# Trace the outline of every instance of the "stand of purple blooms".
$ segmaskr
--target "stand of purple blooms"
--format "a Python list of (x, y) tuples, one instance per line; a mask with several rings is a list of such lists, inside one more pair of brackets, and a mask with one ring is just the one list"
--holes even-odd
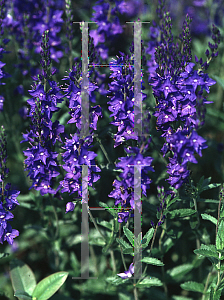
[[(4, 28), (3, 23), (5, 19), (6, 12), (5, 7), (5, 0), (2, 0), (0, 3), (0, 26), (1, 30), (0, 32), (0, 36), (3, 36), (4, 32)], [(4, 70), (5, 62), (4, 64), (1, 60), (0, 62), (0, 86), (5, 84), (5, 83), (1, 81), (5, 78), (10, 77), (10, 74), (6, 73)], [(4, 49), (4, 45), (6, 45), (10, 40), (5, 38), (3, 39), (1, 39), (0, 52), (0, 59), (2, 59), (4, 53), (10, 53)], [(0, 95), (0, 111), (4, 110), (3, 109), (4, 97), (3, 95)]]
[[(70, 113), (71, 117), (67, 124), (75, 123), (77, 128), (76, 133), (71, 134), (71, 139), (67, 138), (62, 148), (66, 151), (62, 155), (64, 164), (62, 166), (66, 173), (65, 178), (61, 181), (57, 190), (61, 193), (67, 192), (71, 194), (78, 192), (79, 197), (82, 197), (82, 165), (84, 164), (88, 166), (88, 185), (93, 187), (93, 183), (100, 179), (100, 175), (93, 173), (96, 172), (100, 172), (101, 170), (95, 163), (94, 159), (97, 155), (93, 151), (89, 151), (93, 142), (94, 131), (97, 130), (97, 122), (99, 117), (102, 117), (101, 108), (99, 105), (91, 107), (89, 111), (90, 126), (89, 135), (82, 138), (80, 134), (82, 126), (81, 105), (81, 86), (82, 82), (81, 71), (81, 64), (76, 63), (69, 74), (68, 78), (64, 78), (64, 80), (69, 79), (68, 87), (64, 91), (66, 96), (69, 101), (68, 106), (70, 110), (69, 115)], [(89, 95), (89, 99), (91, 102), (95, 102), (95, 96), (92, 92), (99, 88), (90, 82), (88, 91)], [(75, 209), (75, 203), (69, 201), (66, 206), (66, 213)]]
[(14, 217), (11, 211), (15, 209), (15, 207), (19, 204), (16, 198), (19, 195), (20, 191), (10, 189), (11, 185), (10, 183), (5, 184), (4, 180), (8, 177), (9, 170), (6, 166), (7, 153), (6, 148), (6, 137), (5, 130), (3, 126), (1, 126), (0, 133), (0, 172), (1, 170), (0, 179), (1, 186), (0, 191), (0, 242), (2, 245), (5, 240), (11, 245), (13, 244), (13, 239), (19, 235), (19, 231), (15, 229), (12, 229), (11, 225), (8, 222), (14, 218)]
[(213, 46), (210, 42), (209, 46), (212, 51), (211, 57), (208, 61), (203, 64), (202, 58), (200, 61), (201, 68), (197, 71), (192, 68), (196, 65), (191, 62), (190, 37), (190, 32), (189, 27), (191, 20), (187, 15), (183, 28), (183, 32), (180, 38), (183, 46), (182, 51), (179, 51), (179, 45), (173, 43), (173, 37), (171, 31), (171, 20), (168, 13), (164, 13), (160, 30), (161, 40), (154, 53), (157, 66), (156, 70), (150, 78), (149, 82), (152, 86), (154, 96), (156, 100), (156, 111), (154, 114), (157, 118), (157, 129), (161, 131), (165, 142), (161, 150), (164, 156), (169, 152), (173, 155), (169, 159), (168, 170), (169, 178), (167, 179), (171, 186), (177, 189), (181, 187), (183, 183), (187, 181), (189, 174), (187, 167), (187, 162), (198, 163), (194, 156), (195, 152), (201, 156), (201, 151), (207, 147), (205, 139), (199, 136), (195, 131), (203, 124), (204, 104), (209, 103), (203, 96), (203, 89), (209, 94), (209, 87), (216, 82), (209, 78), (208, 74), (203, 73), (202, 70), (207, 68), (210, 60), (218, 55), (213, 51), (218, 48), (217, 43), (220, 43), (219, 32), (213, 25), (213, 35), (212, 37), (216, 44)]
[[(49, 42), (47, 30), (42, 37), (43, 41), (42, 46), (43, 51), (41, 53), (42, 56), (41, 63), (43, 70), (42, 75), (38, 75), (38, 79), (34, 77), (35, 83), (33, 89), (29, 91), (32, 98), (27, 101), (30, 106), (29, 116), (32, 122), (31, 129), (27, 134), (23, 134), (24, 140), (21, 142), (28, 142), (32, 146), (23, 152), (28, 157), (25, 161), (26, 168), (29, 172), (28, 174), (33, 182), (32, 186), (30, 187), (40, 191), (41, 195), (48, 194), (46, 193), (56, 194), (54, 187), (54, 178), (59, 175), (59, 164), (57, 160), (58, 153), (54, 151), (56, 142), (62, 142), (61, 135), (64, 131), (64, 126), (59, 124), (57, 120), (53, 122), (51, 121), (53, 113), (59, 110), (57, 104), (62, 102), (63, 95), (56, 82), (52, 81), (47, 73), (50, 68), (50, 54), (48, 40)], [(47, 82), (49, 85), (49, 91), (46, 90)]]
[[(109, 85), (110, 91), (112, 94), (111, 99), (108, 103), (110, 112), (114, 112), (109, 116), (114, 118), (112, 124), (118, 127), (118, 131), (114, 139), (115, 141), (114, 148), (126, 141), (132, 139), (137, 140), (138, 144), (143, 146), (141, 147), (129, 147), (124, 149), (129, 155), (118, 159), (121, 161), (116, 164), (117, 169), (121, 169), (122, 173), (118, 176), (122, 178), (119, 182), (116, 178), (113, 183), (114, 189), (108, 196), (116, 199), (115, 205), (120, 207), (121, 211), (118, 214), (118, 222), (127, 222), (129, 215), (135, 207), (134, 194), (134, 165), (138, 166), (139, 165), (143, 166), (141, 174), (141, 187), (144, 195), (146, 196), (146, 189), (149, 188), (151, 181), (146, 173), (148, 171), (154, 171), (151, 165), (153, 159), (150, 157), (143, 157), (143, 150), (147, 149), (150, 139), (146, 143), (146, 139), (135, 135), (133, 130), (134, 126), (134, 80), (133, 56), (134, 48), (132, 43), (130, 50), (132, 54), (131, 59), (127, 54), (126, 56), (120, 52), (121, 57), (118, 57), (116, 61), (110, 64), (112, 73), (109, 78), (115, 78)], [(145, 124), (149, 124), (150, 116), (148, 116)], [(142, 99), (146, 99), (146, 95), (142, 93)], [(144, 90), (144, 85), (140, 87)]]

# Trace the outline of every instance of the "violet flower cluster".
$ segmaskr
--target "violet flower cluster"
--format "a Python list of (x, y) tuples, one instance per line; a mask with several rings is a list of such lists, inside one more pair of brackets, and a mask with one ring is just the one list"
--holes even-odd
[[(119, 58), (118, 55), (116, 60), (114, 59), (110, 64), (110, 69), (112, 73), (109, 78), (113, 78), (112, 82), (109, 85), (109, 92), (112, 93), (112, 96), (107, 96), (112, 99), (108, 102), (109, 106), (108, 108), (112, 113), (109, 117), (114, 117), (114, 121), (110, 123), (118, 127), (118, 132), (114, 136), (115, 143), (114, 148), (121, 144), (125, 141), (131, 139), (136, 139), (137, 141), (138, 137), (134, 135), (134, 83), (134, 64), (133, 55), (130, 57), (121, 52)], [(144, 101), (146, 98), (146, 94), (142, 93), (142, 100)], [(142, 84), (144, 81), (142, 80), (141, 87), (144, 91), (145, 88)], [(133, 53), (134, 49), (131, 47), (130, 49)]]
[(30, 62), (31, 58), (31, 53), (33, 49), (38, 55), (41, 51), (41, 37), (44, 32), (49, 29), (49, 42), (51, 59), (58, 62), (63, 55), (63, 51), (61, 38), (58, 35), (60, 32), (64, 23), (62, 18), (64, 3), (64, 1), (48, 1), (46, 6), (46, 1), (41, 0), (33, 1), (26, 0), (22, 2), (17, 0), (8, 1), (7, 6), (7, 14), (4, 23), (4, 27), (8, 28), (11, 35), (15, 36), (19, 46), (18, 54), (21, 62), (16, 67), (22, 70), (24, 76), (31, 72), (31, 75), (36, 75), (41, 71), (35, 66), (34, 68)]
[[(80, 134), (83, 124), (82, 125), (81, 104), (81, 87), (82, 83), (81, 70), (81, 64), (76, 63), (73, 67), (72, 71), (69, 74), (68, 78), (64, 78), (64, 80), (69, 79), (69, 83), (67, 87), (64, 91), (68, 101), (68, 106), (70, 110), (69, 114), (71, 115), (70, 120), (66, 123), (70, 124), (75, 123), (77, 129), (75, 134), (70, 134), (71, 138), (65, 138), (65, 142), (62, 147), (65, 151), (62, 155), (64, 164), (62, 166), (66, 173), (63, 180), (61, 181), (57, 190), (61, 193), (67, 192), (71, 195), (78, 191), (78, 197), (82, 197), (82, 165), (88, 165), (88, 185), (93, 187), (93, 183), (100, 179), (100, 175), (94, 173), (102, 171), (95, 163), (94, 158), (98, 155), (89, 150), (93, 141), (93, 132), (97, 130), (97, 122), (99, 117), (102, 117), (101, 108), (99, 105), (90, 107), (89, 114), (89, 118), (90, 126), (89, 135), (85, 137), (81, 137)], [(90, 82), (88, 87), (89, 99), (91, 102), (95, 102), (95, 96), (93, 93), (98, 87)], [(76, 202), (68, 202), (66, 206), (66, 213), (74, 210)]]
[[(156, 73), (151, 77), (150, 82), (153, 89), (153, 93), (157, 103), (155, 115), (157, 119), (157, 129), (162, 132), (162, 136), (165, 140), (162, 150), (164, 157), (168, 152), (172, 153), (172, 157), (169, 157), (168, 172), (169, 176), (168, 181), (172, 187), (177, 189), (181, 187), (183, 183), (187, 181), (189, 174), (187, 167), (187, 162), (198, 163), (193, 154), (202, 155), (202, 150), (207, 147), (205, 139), (199, 136), (196, 131), (203, 123), (204, 104), (209, 103), (203, 95), (204, 90), (209, 94), (209, 87), (217, 82), (209, 78), (208, 74), (202, 72), (203, 68), (206, 69), (211, 59), (204, 63), (200, 60), (201, 68), (197, 71), (192, 68), (196, 65), (191, 62), (190, 39), (190, 31), (189, 29), (190, 19), (187, 15), (182, 34), (180, 38), (183, 44), (182, 53), (179, 49), (179, 44), (174, 44), (171, 29), (171, 20), (167, 12), (163, 18), (163, 22), (161, 28), (161, 40), (160, 45), (156, 48), (155, 58), (157, 65)], [(212, 58), (218, 56), (214, 51), (217, 47), (218, 42), (220, 42), (218, 29), (215, 29), (213, 38), (215, 45), (209, 45), (213, 52)]]
[[(42, 47), (43, 47), (41, 63), (43, 69), (42, 74), (35, 78), (35, 83), (33, 87), (29, 92), (32, 98), (27, 101), (30, 106), (29, 118), (30, 116), (32, 123), (29, 133), (23, 134), (24, 140), (21, 142), (28, 142), (32, 146), (23, 152), (27, 157), (25, 161), (26, 168), (29, 172), (28, 175), (33, 182), (30, 188), (33, 188), (40, 191), (41, 195), (48, 193), (52, 194), (56, 194), (54, 187), (54, 178), (59, 175), (59, 164), (57, 160), (58, 154), (55, 150), (56, 142), (62, 143), (61, 136), (64, 131), (64, 126), (59, 124), (58, 120), (52, 122), (53, 113), (59, 110), (57, 104), (62, 102), (63, 94), (55, 81), (50, 80), (47, 73), (50, 67), (50, 57), (47, 32), (45, 32), (42, 37)], [(49, 88), (47, 91), (47, 84), (49, 84)]]
[[(120, 162), (116, 163), (116, 168), (122, 171), (120, 175), (121, 181), (115, 179), (113, 183), (114, 188), (108, 196), (115, 198), (115, 205), (120, 208), (118, 215), (118, 222), (127, 222), (129, 216), (135, 208), (134, 191), (134, 166), (141, 166), (141, 188), (144, 195), (146, 196), (146, 189), (149, 188), (151, 181), (147, 174), (148, 171), (154, 171), (151, 165), (153, 159), (150, 157), (144, 157), (143, 153), (147, 148), (150, 142), (150, 139), (148, 140), (144, 137), (134, 135), (134, 89), (134, 70), (133, 66), (134, 58), (133, 54), (134, 50), (133, 45), (130, 48), (132, 55), (131, 59), (127, 54), (126, 56), (120, 52), (120, 58), (118, 57), (116, 61), (110, 67), (112, 74), (109, 76), (114, 79), (109, 85), (111, 94), (111, 99), (108, 103), (110, 112), (114, 112), (109, 116), (114, 118), (112, 124), (118, 127), (118, 131), (114, 139), (115, 141), (114, 148), (126, 141), (132, 139), (137, 140), (138, 143), (142, 145), (140, 148), (136, 147), (130, 147), (124, 148), (128, 156), (119, 158)], [(145, 124), (149, 125), (150, 115), (146, 120)], [(142, 93), (143, 101), (146, 97), (146, 94)], [(143, 90), (145, 86), (141, 86)]]
[(6, 137), (5, 130), (3, 126), (1, 126), (0, 133), (0, 181), (1, 185), (0, 192), (0, 242), (2, 245), (5, 240), (11, 245), (13, 244), (13, 239), (19, 235), (19, 231), (11, 228), (13, 227), (8, 222), (12, 220), (14, 216), (11, 211), (13, 211), (18, 204), (17, 198), (20, 192), (16, 190), (11, 190), (11, 184), (9, 183), (5, 184), (5, 181), (8, 175), (9, 170), (6, 166), (7, 154), (6, 145), (7, 145), (6, 141)]
[[(5, 4), (5, 0), (2, 0), (0, 3), (0, 29), (1, 27), (0, 38), (1, 44), (0, 45), (0, 61), (3, 57), (4, 52), (5, 53), (9, 53), (9, 52), (5, 50), (5, 46), (10, 40), (5, 38), (1, 38), (2, 37), (4, 33), (3, 22), (5, 18), (6, 13)], [(0, 86), (5, 84), (5, 83), (1, 81), (10, 76), (9, 74), (5, 72), (4, 67), (5, 65), (6, 64), (1, 61), (0, 62)], [(0, 95), (0, 111), (4, 110), (3, 109), (4, 100), (4, 96), (2, 95)]]
[[(109, 40), (113, 41), (115, 36), (123, 32), (123, 27), (120, 22), (118, 15), (121, 14), (132, 16), (132, 17), (137, 14), (139, 10), (143, 5), (141, 1), (139, 6), (139, 1), (129, 1), (129, 3), (123, 0), (118, 0), (114, 1), (110, 0), (107, 3), (103, 0), (98, 0), (96, 4), (93, 8), (94, 12), (91, 21), (97, 22), (97, 29), (90, 30), (90, 35), (94, 41), (94, 45), (99, 52), (102, 59), (108, 59), (108, 48), (104, 43)], [(137, 8), (133, 11), (133, 6)]]

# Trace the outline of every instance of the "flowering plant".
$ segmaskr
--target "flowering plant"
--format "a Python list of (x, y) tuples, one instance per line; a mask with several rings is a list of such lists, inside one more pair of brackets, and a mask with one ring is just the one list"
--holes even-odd
[(8, 1), (2, 0), (0, 4), (0, 88), (0, 197), (0, 264), (4, 271), (0, 273), (0, 299), (7, 299), (96, 299), (115, 299), (124, 300), (157, 299), (184, 300), (191, 299), (214, 300), (222, 299), (223, 283), (224, 216), (223, 211), (223, 127), (223, 30), (222, 15), (224, 7), (220, 1), (180, 1), (176, 3), (170, 0), (147, 1), (99, 0), (94, 2), (62, 0), (34, 1), (26, 0), (23, 5), (17, 0)]

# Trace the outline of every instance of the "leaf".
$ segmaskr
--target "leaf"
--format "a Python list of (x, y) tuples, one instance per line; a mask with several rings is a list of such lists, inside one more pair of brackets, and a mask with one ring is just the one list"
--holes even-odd
[(68, 274), (68, 272), (64, 272), (62, 271), (53, 274), (45, 278), (38, 283), (32, 294), (33, 300), (45, 300), (49, 299), (52, 295), (56, 293), (56, 292), (63, 284), (67, 278)]
[(207, 220), (208, 220), (214, 224), (217, 225), (217, 219), (214, 217), (208, 214), (204, 213), (205, 214), (201, 214), (202, 218), (202, 219)]
[(106, 244), (102, 249), (102, 253), (106, 254), (113, 243), (114, 239), (115, 241), (115, 237), (112, 233), (111, 237), (106, 239)]
[(35, 290), (36, 284), (36, 280), (34, 274), (28, 265), (21, 261), (16, 259), (13, 259), (10, 263), (10, 276), (12, 283), (13, 288), (15, 293), (18, 290), (22, 292), (26, 292), (28, 295), (32, 295), (34, 288)]
[(213, 183), (211, 184), (210, 184), (202, 188), (202, 190), (200, 192), (211, 189), (219, 187), (221, 184), (222, 183)]
[(169, 236), (165, 241), (162, 246), (163, 252), (164, 253), (168, 252), (170, 248), (174, 245), (174, 242)]
[(133, 245), (134, 247), (134, 234), (125, 226), (124, 225), (123, 230), (125, 235), (129, 241), (132, 247)]
[(197, 199), (198, 202), (211, 203), (219, 203), (219, 200), (213, 199), (208, 199), (201, 198)]
[(121, 238), (116, 238), (116, 241), (122, 246), (122, 250), (129, 248), (131, 248), (129, 244)]
[(116, 276), (112, 276), (107, 278), (106, 279), (107, 282), (112, 284), (115, 285), (119, 285), (124, 283), (128, 281), (129, 279), (130, 278), (124, 279), (123, 280), (120, 276), (114, 275)]
[(217, 250), (223, 250), (224, 246), (224, 220), (221, 220), (220, 224), (218, 226), (218, 230), (216, 238), (216, 246)]
[[(167, 209), (169, 207), (178, 200), (178, 197), (176, 197), (174, 198), (170, 200), (171, 199), (166, 199), (167, 203)], [(171, 195), (169, 195), (170, 197), (168, 198), (171, 198)]]
[(157, 278), (153, 277), (147, 277), (145, 278), (140, 282), (137, 284), (136, 283), (136, 287), (141, 288), (146, 287), (150, 288), (152, 286), (161, 286), (163, 285), (161, 281)]
[(183, 264), (181, 265), (180, 265), (171, 269), (167, 270), (167, 275), (168, 275), (174, 280), (178, 281), (182, 280), (182, 277), (192, 270), (194, 268), (193, 264)]
[(175, 296), (172, 296), (171, 300), (193, 300), (193, 298), (186, 297), (182, 296), (178, 296), (174, 295)]
[(6, 258), (5, 257), (9, 256), (9, 253), (0, 253), (0, 259), (2, 258)]
[(224, 287), (224, 280), (221, 280), (220, 284), (218, 285), (217, 290), (222, 290)]
[(113, 207), (109, 207), (106, 203), (99, 201), (99, 206), (102, 207), (106, 208), (107, 211), (111, 214), (113, 215), (111, 216), (117, 217), (117, 212)]
[(146, 233), (143, 238), (142, 241), (142, 247), (145, 248), (147, 247), (150, 241), (153, 236), (154, 232), (154, 228), (150, 228)]
[(16, 290), (15, 294), (14, 292), (14, 296), (15, 296), (20, 299), (25, 300), (32, 300), (32, 296), (29, 295), (25, 292), (20, 290)]
[(102, 220), (99, 218), (95, 218), (97, 223), (100, 225), (109, 229), (112, 230), (112, 224), (107, 221), (103, 220)]
[(141, 231), (136, 239), (136, 237), (134, 237), (134, 248), (138, 251), (142, 246), (141, 240), (142, 236), (142, 235)]
[(213, 287), (212, 286), (210, 293), (210, 295), (209, 300), (219, 300), (221, 296), (221, 292), (223, 292), (221, 290), (215, 291)]
[(207, 257), (211, 257), (217, 259), (219, 258), (219, 256), (216, 248), (215, 245), (207, 245), (201, 244), (201, 245), (200, 249), (193, 250), (195, 254)]
[(163, 262), (162, 262), (158, 259), (151, 257), (144, 257), (141, 261), (148, 264), (159, 266), (164, 266)]
[(134, 256), (134, 248), (132, 247), (128, 248), (127, 248), (123, 250), (123, 254), (129, 254), (133, 256)]
[(178, 217), (186, 217), (191, 215), (195, 213), (196, 213), (196, 211), (192, 209), (175, 209), (177, 210), (168, 211), (168, 215), (169, 214), (171, 219)]
[(130, 300), (133, 298), (129, 295), (127, 295), (121, 292), (119, 294), (118, 292), (119, 298), (119, 300)]
[(203, 293), (204, 289), (204, 285), (202, 283), (198, 283), (193, 281), (190, 281), (183, 283), (180, 285), (182, 289), (189, 291), (198, 292)]

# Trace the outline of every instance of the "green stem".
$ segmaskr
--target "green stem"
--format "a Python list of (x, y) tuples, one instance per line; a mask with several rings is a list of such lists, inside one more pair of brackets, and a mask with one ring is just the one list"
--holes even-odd
[[(119, 243), (121, 254), (122, 260), (125, 270), (126, 271), (127, 271), (127, 267), (125, 261), (122, 248), (120, 244)], [(119, 240), (121, 236), (121, 223), (119, 223)]]
[(133, 291), (134, 295), (134, 299), (137, 300), (138, 300), (138, 295), (137, 288), (135, 285)]
[[(152, 241), (150, 249), (149, 256), (151, 255), (152, 250), (155, 240), (156, 234), (158, 227), (158, 223), (162, 220), (163, 214), (161, 214), (160, 218), (157, 224), (154, 232)], [(141, 281), (139, 280), (143, 280), (141, 279), (144, 278), (145, 275), (148, 267), (147, 263), (145, 267), (145, 268), (141, 277), (138, 281), (137, 284)]]
[(96, 138), (99, 144), (101, 149), (103, 152), (109, 163), (110, 165), (111, 163), (111, 162), (107, 153), (105, 149), (105, 148), (101, 142), (101, 141), (97, 136)]
[(205, 286), (203, 292), (202, 300), (205, 300), (205, 296), (207, 296), (205, 294), (207, 290), (211, 275), (213, 270), (213, 266), (212, 265), (211, 270), (208, 275), (206, 281)]
[(105, 240), (106, 240), (105, 236), (104, 236), (96, 223), (94, 217), (93, 217), (91, 212), (88, 206), (88, 212), (93, 223), (96, 229), (100, 234), (103, 238)]
[(54, 237), (54, 240), (56, 240), (58, 236), (59, 230), (59, 222), (57, 214), (52, 198), (52, 194), (50, 194), (50, 199), (51, 205), (53, 209), (54, 217), (55, 215), (56, 225), (56, 229)]
[[(164, 291), (166, 295), (166, 299), (168, 299), (168, 290), (165, 280), (165, 270), (163, 265), (162, 267), (162, 271), (163, 281), (163, 285)], [(164, 227), (163, 229), (159, 239), (159, 248), (162, 258), (162, 262), (163, 260), (162, 245), (162, 240), (165, 233)], [(164, 224), (166, 225), (166, 221)]]
[(218, 267), (218, 275), (217, 282), (215, 290), (217, 290), (218, 287), (221, 281), (220, 273), (221, 263), (221, 255), (222, 257), (221, 252), (219, 252), (219, 256)]
[(218, 211), (218, 215), (216, 227), (216, 235), (215, 239), (216, 241), (218, 230), (218, 226), (220, 217), (220, 213), (221, 205), (222, 198), (220, 195), (219, 202)]
[(111, 261), (113, 272), (115, 275), (117, 273), (116, 268), (116, 264), (114, 254), (114, 252), (111, 248), (110, 251)]

